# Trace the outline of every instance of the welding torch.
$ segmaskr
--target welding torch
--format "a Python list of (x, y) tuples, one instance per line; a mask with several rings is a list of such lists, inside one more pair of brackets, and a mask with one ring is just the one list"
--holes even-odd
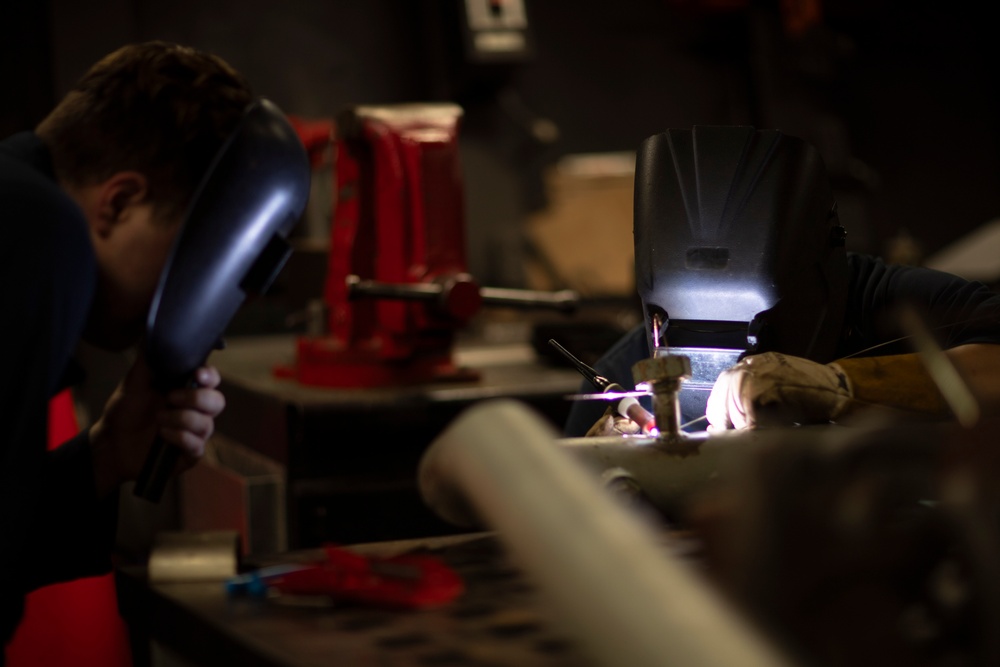
[(635, 422), (644, 433), (650, 433), (655, 427), (655, 420), (654, 415), (645, 409), (624, 387), (601, 375), (593, 368), (589, 366), (576, 357), (554, 339), (547, 341), (558, 351), (592, 384), (603, 394), (613, 395), (618, 394), (624, 395), (618, 402), (616, 408), (618, 414)]

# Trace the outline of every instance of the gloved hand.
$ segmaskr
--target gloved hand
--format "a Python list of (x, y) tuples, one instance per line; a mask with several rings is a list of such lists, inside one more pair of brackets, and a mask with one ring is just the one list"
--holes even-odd
[(616, 404), (612, 404), (606, 410), (602, 417), (595, 422), (584, 437), (596, 437), (630, 435), (635, 435), (639, 433), (641, 427), (636, 422), (619, 414)]
[(709, 397), (706, 413), (710, 430), (741, 429), (798, 423), (821, 423), (834, 420), (843, 415), (851, 403), (854, 395), (851, 380), (837, 363), (821, 364), (803, 358), (769, 352), (760, 355), (748, 356), (719, 376)]

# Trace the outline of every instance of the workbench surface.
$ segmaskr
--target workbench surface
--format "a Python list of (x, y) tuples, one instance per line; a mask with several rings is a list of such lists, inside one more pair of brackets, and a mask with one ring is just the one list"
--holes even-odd
[(493, 398), (514, 398), (531, 406), (559, 430), (572, 404), (566, 397), (578, 391), (582, 377), (573, 369), (553, 366), (540, 360), (527, 342), (503, 343), (466, 342), (456, 348), (456, 363), (476, 370), (481, 378), (474, 382), (443, 382), (406, 386), (349, 389), (307, 386), (275, 375), (274, 368), (294, 362), (295, 336), (237, 337), (209, 360), (220, 369), (227, 406), (216, 422), (216, 433), (282, 467), (287, 491), (288, 549), (310, 548), (326, 541), (350, 544), (441, 535), (450, 530), (423, 507), (415, 485), (417, 467), (425, 449), (462, 411), (476, 403)]
[[(566, 666), (587, 664), (572, 641), (560, 634), (535, 585), (509, 562), (499, 541), (493, 534), (477, 534), (369, 545), (355, 549), (376, 556), (427, 548), (462, 575), (467, 591), (455, 601), (438, 609), (415, 611), (392, 611), (360, 607), (304, 607), (272, 601), (228, 597), (222, 583), (148, 583), (144, 568), (121, 569), (117, 575), (121, 611), (140, 647), (146, 637), (196, 665), (240, 665), (244, 667), (305, 667), (338, 665), (517, 666), (545, 665)], [(142, 667), (146, 658), (137, 650), (135, 667)]]
[(509, 343), (495, 344), (468, 342), (456, 347), (454, 357), (455, 364), (479, 372), (481, 379), (473, 381), (436, 382), (417, 385), (367, 388), (331, 388), (305, 385), (293, 380), (275, 376), (275, 368), (294, 363), (295, 336), (237, 337), (227, 342), (226, 349), (211, 358), (211, 362), (218, 367), (225, 381), (289, 402), (313, 406), (338, 405), (350, 406), (369, 405), (397, 405), (410, 402), (468, 402), (501, 396), (525, 397), (559, 395), (575, 392), (581, 384), (581, 375), (571, 368), (555, 367), (539, 361), (533, 349), (526, 343)]

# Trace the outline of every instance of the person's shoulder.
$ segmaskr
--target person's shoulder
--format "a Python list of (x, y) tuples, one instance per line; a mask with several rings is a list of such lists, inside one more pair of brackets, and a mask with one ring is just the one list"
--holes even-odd
[(0, 203), (7, 223), (3, 231), (5, 238), (20, 234), (39, 234), (49, 230), (58, 233), (73, 233), (81, 227), (83, 216), (81, 211), (55, 180), (45, 164), (40, 163), (39, 153), (42, 149), (31, 133), (22, 133), (0, 142)]
[(54, 179), (44, 146), (32, 133), (18, 133), (0, 142), (0, 193), (13, 199), (21, 199), (42, 194), (51, 195), (56, 192), (65, 195)]
[(856, 281), (871, 283), (879, 283), (891, 286), (899, 283), (911, 287), (922, 284), (933, 285), (943, 285), (947, 284), (960, 285), (969, 284), (973, 282), (959, 276), (922, 266), (890, 263), (878, 256), (855, 253), (848, 253), (848, 263), (852, 277)]
[(867, 291), (890, 290), (902, 285), (906, 286), (911, 289), (914, 285), (939, 282), (945, 278), (956, 278), (952, 276), (946, 276), (930, 269), (924, 267), (901, 264), (894, 264), (887, 262), (879, 256), (859, 253), (848, 253), (848, 261), (849, 271), (853, 289)]
[(862, 276), (871, 274), (874, 271), (879, 271), (884, 270), (887, 266), (883, 259), (877, 256), (873, 255), (855, 252), (847, 252), (847, 258), (849, 273), (853, 276)]

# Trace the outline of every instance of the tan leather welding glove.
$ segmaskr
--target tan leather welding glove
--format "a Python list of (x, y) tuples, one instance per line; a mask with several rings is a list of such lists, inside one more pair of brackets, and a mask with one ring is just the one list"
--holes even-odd
[(758, 427), (834, 421), (846, 412), (854, 396), (851, 379), (837, 363), (821, 364), (803, 358), (769, 352), (747, 357), (720, 375), (715, 384), (708, 400), (706, 414), (711, 430), (736, 429), (749, 429)]
[(600, 437), (630, 435), (637, 435), (641, 429), (638, 424), (630, 419), (622, 416), (618, 413), (616, 405), (610, 405), (602, 416), (591, 427), (585, 435), (585, 437)]

